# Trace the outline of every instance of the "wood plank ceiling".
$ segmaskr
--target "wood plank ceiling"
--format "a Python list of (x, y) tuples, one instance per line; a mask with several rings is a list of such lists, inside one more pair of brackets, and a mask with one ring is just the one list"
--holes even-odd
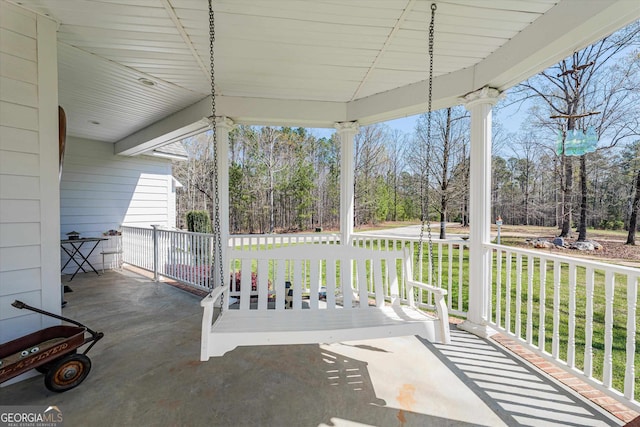
[[(218, 93), (227, 97), (243, 97), (347, 103), (423, 81), (427, 78), (427, 34), (430, 0), (215, 0), (216, 20), (216, 80)], [(69, 135), (114, 142), (202, 99), (210, 93), (207, 0), (23, 0), (14, 2), (59, 21), (59, 103), (67, 110)], [(560, 2), (556, 0), (439, 0), (435, 36), (435, 76), (442, 76), (475, 66), (503, 46)], [(145, 80), (153, 82), (153, 86), (144, 85)]]

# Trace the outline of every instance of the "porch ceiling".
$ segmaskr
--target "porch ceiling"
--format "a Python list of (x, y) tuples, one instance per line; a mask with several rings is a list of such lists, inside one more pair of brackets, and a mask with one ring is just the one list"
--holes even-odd
[[(268, 0), (215, 0), (216, 20), (216, 77), (219, 113), (241, 123), (263, 123), (328, 127), (337, 121), (359, 120), (363, 124), (424, 112), (427, 70), (427, 40), (430, 0)], [(192, 124), (208, 114), (209, 70), (207, 0), (22, 0), (13, 2), (58, 20), (59, 99), (68, 116), (69, 135), (118, 143), (115, 151), (134, 155), (139, 145), (154, 140), (152, 145), (173, 140), (201, 126)], [(582, 47), (640, 17), (640, 2), (633, 0), (439, 0), (436, 20), (434, 108), (457, 104), (459, 96), (487, 85), (504, 90)], [(141, 78), (156, 83), (151, 87), (140, 83)]]

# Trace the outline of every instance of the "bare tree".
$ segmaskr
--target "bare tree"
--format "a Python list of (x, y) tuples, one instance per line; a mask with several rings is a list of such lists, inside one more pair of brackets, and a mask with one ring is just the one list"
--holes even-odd
[(525, 225), (530, 225), (532, 213), (533, 195), (535, 188), (534, 184), (535, 180), (534, 176), (536, 165), (535, 161), (540, 157), (539, 146), (536, 137), (531, 133), (516, 136), (512, 148), (513, 153), (516, 159), (519, 159), (515, 162), (516, 172), (516, 177), (522, 193), (522, 197), (523, 221)]
[(631, 192), (633, 194), (630, 198), (631, 202), (627, 237), (626, 244), (633, 245), (636, 243), (635, 239), (638, 226), (638, 216), (640, 213), (640, 141), (635, 141), (634, 143), (629, 145), (627, 152), (625, 154), (629, 160), (626, 164), (631, 175), (635, 176), (633, 188)]
[[(521, 96), (520, 100), (532, 97), (542, 100), (547, 107), (555, 124), (562, 133), (564, 143), (567, 132), (594, 126), (600, 140), (608, 141), (598, 149), (610, 148), (622, 140), (637, 134), (637, 129), (630, 129), (620, 117), (627, 114), (635, 100), (636, 89), (629, 82), (629, 77), (638, 70), (631, 63), (621, 69), (618, 62), (625, 49), (632, 45), (637, 44), (640, 33), (640, 23), (636, 23), (575, 53), (569, 58), (521, 84), (517, 92)], [(567, 156), (563, 147), (560, 162), (563, 173), (561, 182), (563, 215), (561, 236), (568, 236), (571, 224), (573, 187), (573, 162), (571, 157)], [(587, 196), (587, 155), (583, 155), (580, 161), (580, 207), (579, 240), (586, 240)], [(539, 117), (547, 126), (554, 123)]]
[(392, 206), (391, 218), (394, 222), (398, 220), (400, 173), (404, 170), (405, 156), (405, 151), (408, 144), (408, 140), (407, 135), (398, 130), (394, 130), (389, 133), (387, 141), (386, 151), (388, 160), (387, 184), (391, 190)]
[(636, 232), (638, 225), (638, 215), (640, 211), (640, 170), (639, 168), (636, 177), (635, 194), (633, 198), (629, 223), (629, 228), (626, 243), (630, 245), (635, 245), (635, 240)]
[(388, 137), (388, 127), (379, 124), (362, 127), (360, 133), (356, 135), (354, 143), (354, 195), (355, 193), (354, 202), (355, 226), (365, 223), (373, 223), (376, 219), (375, 211), (377, 178), (381, 176), (381, 167), (386, 160), (385, 147)]
[(446, 239), (446, 225), (449, 213), (449, 204), (456, 191), (455, 184), (460, 182), (457, 178), (455, 171), (459, 170), (458, 166), (466, 161), (466, 147), (468, 143), (468, 115), (462, 107), (454, 107), (431, 112), (431, 141), (427, 140), (428, 115), (424, 114), (419, 118), (416, 132), (418, 140), (426, 147), (427, 151), (423, 160), (426, 165), (426, 171), (429, 175), (429, 181), (433, 183), (432, 187), (438, 199), (437, 210), (440, 217), (440, 239)]

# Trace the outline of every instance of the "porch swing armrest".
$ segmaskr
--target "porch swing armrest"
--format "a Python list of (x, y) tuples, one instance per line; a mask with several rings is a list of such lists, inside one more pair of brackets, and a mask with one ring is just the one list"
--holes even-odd
[(444, 344), (450, 344), (451, 342), (449, 327), (449, 315), (447, 303), (445, 297), (448, 293), (446, 289), (435, 287), (418, 281), (408, 280), (407, 283), (408, 290), (410, 297), (411, 305), (413, 305), (413, 294), (412, 289), (414, 286), (433, 293), (435, 301), (435, 307), (439, 321), (438, 334), (439, 332), (440, 341)]
[(202, 321), (201, 344), (201, 361), (205, 361), (209, 359), (208, 351), (209, 351), (210, 332), (213, 322), (215, 301), (216, 303), (229, 287), (223, 285), (213, 289), (209, 295), (202, 299), (200, 304), (204, 309)]
[(433, 293), (439, 296), (443, 297), (447, 295), (447, 290), (442, 288), (432, 286), (425, 283), (411, 280), (407, 280), (407, 285), (410, 287), (417, 287)]
[(202, 308), (209, 306), (213, 307), (215, 303), (222, 295), (227, 289), (227, 287), (225, 286), (218, 286), (218, 287), (214, 289), (203, 299), (202, 299), (200, 304)]

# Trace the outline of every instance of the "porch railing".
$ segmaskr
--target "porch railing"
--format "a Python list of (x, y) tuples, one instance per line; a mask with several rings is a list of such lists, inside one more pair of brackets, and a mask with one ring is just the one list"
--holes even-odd
[(313, 243), (322, 244), (336, 244), (340, 242), (340, 237), (336, 234), (317, 234), (308, 233), (306, 234), (286, 234), (258, 235), (254, 234), (238, 235), (233, 235), (229, 237), (229, 246), (238, 248), (249, 251), (262, 250), (272, 248), (276, 246), (284, 246)]
[(123, 226), (121, 228), (122, 238), (123, 262), (135, 266), (154, 272), (154, 259), (153, 254), (155, 253), (154, 242), (154, 229), (150, 228), (142, 228)]
[[(538, 354), (580, 376), (598, 388), (627, 401), (635, 408), (640, 408), (635, 398), (640, 389), (640, 382), (635, 369), (640, 362), (635, 356), (640, 342), (636, 311), (640, 281), (639, 269), (487, 243), (483, 248), (492, 252), (491, 280), (487, 288), (489, 295), (490, 326), (512, 337)], [(122, 227), (123, 261), (208, 291), (213, 285), (211, 278), (213, 235), (176, 231)], [(418, 279), (448, 290), (447, 301), (450, 313), (457, 316), (467, 317), (469, 282), (468, 272), (469, 242), (459, 239), (433, 241), (433, 265), (426, 241), (420, 253), (418, 239), (358, 233), (353, 236), (353, 245), (378, 250), (409, 248), (414, 257), (414, 271)], [(321, 234), (297, 235), (233, 235), (227, 244), (249, 251), (258, 251), (277, 246), (303, 244), (338, 244), (340, 236)], [(419, 299), (426, 310), (433, 307), (430, 295), (424, 293)], [(403, 289), (401, 298), (408, 298)]]
[(492, 276), (489, 303), (490, 325), (500, 331), (512, 336), (546, 358), (585, 378), (598, 388), (623, 396), (637, 408), (635, 397), (640, 389), (640, 382), (635, 370), (640, 363), (636, 356), (639, 342), (636, 311), (640, 281), (640, 269), (504, 246), (489, 244), (484, 247), (492, 252)]
[(155, 281), (160, 275), (174, 279), (202, 290), (209, 290), (213, 287), (212, 272), (212, 260), (214, 236), (210, 234), (160, 229), (155, 227), (149, 229), (124, 226), (121, 228), (123, 244), (123, 262), (154, 272)]

